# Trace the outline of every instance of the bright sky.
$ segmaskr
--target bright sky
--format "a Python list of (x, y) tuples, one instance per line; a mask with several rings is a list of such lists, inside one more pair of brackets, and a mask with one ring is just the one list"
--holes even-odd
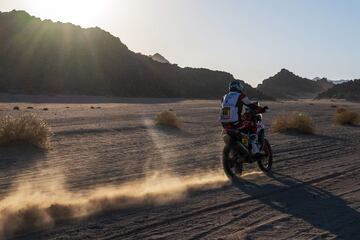
[(202, 67), (230, 72), (237, 78), (241, 79), (255, 86), (263, 80), (284, 68), (288, 69), (299, 75), (310, 78), (326, 76), (330, 79), (347, 79), (360, 78), (360, 1), (354, 0), (252, 0), (95, 0), (0, 0), (0, 11), (9, 11), (13, 9), (26, 10), (32, 15), (45, 19), (73, 23), (85, 27), (98, 26), (118, 37), (133, 51), (148, 54), (160, 53), (170, 61), (181, 66)]

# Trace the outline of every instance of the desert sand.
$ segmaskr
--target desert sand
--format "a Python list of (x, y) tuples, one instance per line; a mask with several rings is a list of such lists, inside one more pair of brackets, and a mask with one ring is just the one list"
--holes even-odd
[[(224, 176), (220, 163), (223, 144), (221, 136), (221, 128), (217, 120), (219, 101), (210, 100), (158, 99), (121, 99), (115, 98), (7, 96), (3, 94), (0, 98), (0, 116), (11, 114), (35, 114), (47, 121), (53, 132), (50, 150), (42, 151), (28, 147), (0, 147), (0, 238), (7, 239), (352, 239), (360, 239), (360, 127), (333, 125), (334, 105), (341, 106), (360, 112), (360, 104), (341, 101), (310, 101), (264, 102), (272, 111), (264, 115), (266, 126), (270, 127), (271, 120), (278, 114), (294, 111), (306, 112), (315, 120), (317, 128), (316, 135), (266, 133), (275, 154), (272, 174), (266, 175), (259, 171), (255, 165), (245, 165), (245, 172), (241, 183), (234, 186)], [(155, 126), (153, 121), (157, 112), (172, 108), (184, 123), (182, 129), (178, 130)], [(20, 106), (20, 111), (13, 110), (13, 106)]]

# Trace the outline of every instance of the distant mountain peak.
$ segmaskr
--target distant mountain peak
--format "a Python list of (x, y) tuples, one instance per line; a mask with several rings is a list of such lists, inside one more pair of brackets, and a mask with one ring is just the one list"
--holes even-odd
[(283, 68), (276, 74), (274, 75), (276, 76), (280, 76), (278, 75), (283, 76), (297, 76), (292, 72), (287, 69)]
[(282, 73), (287, 72), (287, 73), (291, 73), (288, 69), (284, 68), (283, 68), (279, 71)]
[(258, 85), (257, 89), (267, 94), (276, 98), (283, 99), (313, 98), (319, 93), (331, 88), (334, 85), (323, 78), (318, 81), (313, 81), (309, 79), (301, 77), (286, 69), (282, 68), (280, 71), (273, 76), (266, 79), (260, 84)]
[(159, 53), (155, 53), (155, 54), (150, 56), (150, 58), (151, 58), (155, 61), (162, 63), (170, 63), (167, 59), (160, 54)]
[(311, 80), (313, 81), (317, 81), (328, 82), (332, 82), (329, 80), (325, 77), (319, 78), (321, 77), (316, 77)]
[(323, 78), (316, 80), (319, 82), (325, 82), (330, 83), (332, 82), (327, 79), (328, 78), (323, 77)]

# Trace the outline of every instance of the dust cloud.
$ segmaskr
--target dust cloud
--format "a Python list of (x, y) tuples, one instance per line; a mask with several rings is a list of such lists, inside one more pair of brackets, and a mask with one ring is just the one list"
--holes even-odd
[[(108, 185), (96, 188), (89, 191), (74, 192), (67, 189), (65, 176), (58, 166), (48, 166), (44, 170), (41, 166), (36, 180), (22, 179), (17, 179), (17, 183), (13, 190), (4, 198), (0, 200), (0, 239), (4, 239), (17, 234), (53, 227), (56, 223), (80, 219), (114, 210), (118, 210), (143, 206), (155, 206), (166, 204), (184, 199), (191, 190), (197, 190), (217, 188), (227, 184), (228, 180), (222, 171), (206, 171), (188, 176), (177, 176), (169, 167), (169, 159), (177, 159), (176, 152), (170, 152), (166, 151), (167, 142), (162, 133), (153, 128), (150, 120), (144, 120), (144, 124), (157, 152), (159, 153), (158, 164), (157, 168), (149, 170), (154, 158), (146, 159), (144, 166), (145, 177), (134, 181), (125, 182), (120, 185)], [(250, 172), (243, 175), (249, 177), (261, 174), (261, 172)], [(48, 179), (48, 175), (57, 177)]]
[(125, 183), (118, 186), (103, 186), (90, 191), (80, 193), (76, 193), (66, 190), (64, 180), (58, 178), (52, 182), (44, 181), (39, 181), (32, 183), (25, 181), (20, 181), (19, 183), (10, 194), (0, 201), (0, 239), (4, 239), (10, 237), (14, 234), (37, 230), (54, 226), (57, 222), (73, 219), (79, 219), (113, 210), (118, 210), (131, 207), (150, 205), (159, 205), (169, 203), (183, 199), (188, 194), (189, 190), (202, 189), (209, 189), (218, 187), (227, 183), (227, 180), (223, 174), (219, 172), (210, 172), (206, 174), (184, 177), (180, 177), (156, 173), (144, 179)]

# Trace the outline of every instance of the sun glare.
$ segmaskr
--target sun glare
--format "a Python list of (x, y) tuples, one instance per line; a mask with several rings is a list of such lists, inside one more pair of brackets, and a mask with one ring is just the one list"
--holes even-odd
[(109, 1), (89, 0), (34, 0), (28, 2), (28, 7), (33, 15), (39, 16), (44, 19), (50, 19), (54, 21), (70, 22), (79, 25), (86, 27), (95, 26), (101, 19), (105, 17), (106, 11), (109, 7)]

